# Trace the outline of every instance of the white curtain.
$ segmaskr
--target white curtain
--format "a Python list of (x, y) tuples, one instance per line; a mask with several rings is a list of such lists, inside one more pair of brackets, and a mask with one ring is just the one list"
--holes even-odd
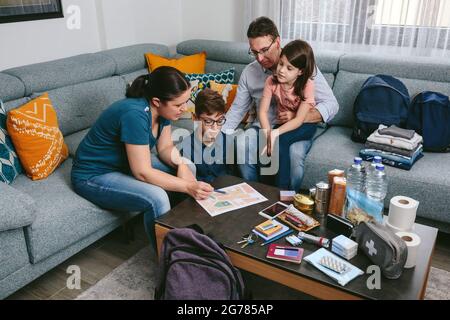
[(245, 14), (247, 25), (252, 21), (258, 17), (263, 16), (268, 17), (274, 21), (277, 26), (281, 26), (281, 20), (282, 0), (245, 0)]
[(284, 42), (294, 39), (303, 39), (311, 43), (314, 48), (320, 48), (355, 52), (360, 51), (366, 51), (383, 53), (450, 57), (450, 0), (275, 0), (271, 1), (247, 0), (247, 18), (253, 18), (258, 15), (266, 15), (274, 19), (280, 30)]

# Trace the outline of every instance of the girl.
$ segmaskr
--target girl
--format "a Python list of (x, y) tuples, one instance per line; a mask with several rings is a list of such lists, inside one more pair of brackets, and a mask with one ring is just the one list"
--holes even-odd
[[(114, 103), (103, 112), (83, 140), (77, 150), (72, 169), (71, 178), (75, 192), (102, 208), (126, 212), (144, 212), (145, 228), (151, 243), (155, 248), (154, 219), (170, 210), (170, 203), (166, 191), (174, 191), (188, 194), (196, 199), (206, 199), (213, 190), (209, 184), (197, 181), (186, 162), (180, 155), (172, 143), (170, 120), (177, 120), (187, 108), (186, 104), (190, 97), (190, 85), (181, 72), (171, 67), (160, 67), (148, 75), (138, 77), (127, 91), (127, 98)], [(153, 147), (157, 147), (158, 157), (154, 154)]]
[[(292, 144), (298, 141), (312, 139), (316, 131), (316, 124), (304, 124), (306, 116), (311, 109), (315, 107), (314, 90), (314, 85), (313, 78), (316, 66), (313, 51), (306, 41), (296, 40), (291, 42), (283, 48), (276, 72), (266, 80), (265, 86), (260, 106), (259, 120), (262, 128), (266, 134), (266, 146), (263, 151), (270, 157), (274, 149), (277, 137), (279, 146), (279, 168), (276, 181), (279, 188), (285, 189), (289, 189), (290, 173), (290, 164), (289, 149)], [(270, 124), (268, 115), (271, 102), (273, 95), (276, 101), (278, 112), (287, 111), (291, 111), (296, 112), (296, 117), (285, 123), (276, 125), (273, 131)]]

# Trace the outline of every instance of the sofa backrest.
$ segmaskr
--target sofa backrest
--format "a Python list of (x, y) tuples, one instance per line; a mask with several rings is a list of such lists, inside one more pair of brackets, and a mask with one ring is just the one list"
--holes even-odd
[(450, 96), (450, 62), (444, 58), (415, 57), (393, 56), (382, 56), (371, 54), (346, 54), (341, 57), (339, 64), (339, 69), (333, 89), (335, 95), (339, 103), (340, 108), (339, 112), (331, 122), (332, 125), (352, 127), (354, 123), (353, 110), (353, 104), (365, 80), (369, 77), (376, 74), (386, 74), (394, 76), (403, 82), (406, 86), (411, 97), (415, 96), (417, 93), (428, 90), (437, 91)]
[(90, 127), (98, 117), (101, 112), (113, 102), (124, 98), (126, 85), (140, 75), (148, 72), (146, 66), (145, 53), (150, 52), (169, 57), (169, 50), (167, 46), (156, 44), (139, 44), (100, 52), (80, 55), (52, 61), (13, 68), (0, 72), (0, 99), (4, 100), (7, 111), (18, 107), (43, 93), (48, 92), (57, 113), (60, 128), (65, 136)]

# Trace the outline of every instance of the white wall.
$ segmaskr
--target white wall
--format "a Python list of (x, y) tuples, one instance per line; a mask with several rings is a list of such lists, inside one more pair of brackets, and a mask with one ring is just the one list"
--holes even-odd
[[(5, 24), (0, 24), (0, 71), (8, 68), (62, 58), (84, 53), (95, 52), (106, 49), (141, 43), (151, 42), (165, 44), (173, 48), (181, 39), (181, 0), (62, 0), (65, 18), (22, 22)], [(81, 28), (72, 30), (67, 29), (67, 21), (71, 15), (67, 13), (67, 8), (71, 5), (78, 5), (81, 10)]]
[[(184, 40), (197, 38), (236, 41), (245, 41), (246, 23), (244, 19), (245, 0), (62, 0), (66, 18), (4, 24), (0, 24), (0, 70), (35, 63), (118, 47), (140, 43), (159, 43), (168, 45), (174, 51), (176, 44)], [(67, 13), (67, 8), (71, 5), (78, 5), (81, 10), (81, 28), (72, 30), (67, 29), (67, 22), (71, 15)]]
[(181, 39), (181, 0), (160, 0), (156, 1), (142, 0), (97, 0), (101, 2), (99, 10), (99, 18), (103, 20), (105, 31), (105, 42), (101, 48), (113, 48), (140, 43), (159, 43), (174, 47)]
[(0, 70), (32, 63), (36, 63), (88, 52), (98, 51), (100, 48), (97, 24), (95, 3), (91, 0), (63, 0), (63, 8), (67, 8), (71, 4), (78, 5), (81, 9), (81, 18), (82, 24), (80, 30), (69, 30), (66, 25), (66, 18), (0, 24)]
[(246, 41), (246, 36), (247, 24), (245, 20), (245, 0), (182, 0), (182, 40), (197, 39), (207, 39), (229, 41)]

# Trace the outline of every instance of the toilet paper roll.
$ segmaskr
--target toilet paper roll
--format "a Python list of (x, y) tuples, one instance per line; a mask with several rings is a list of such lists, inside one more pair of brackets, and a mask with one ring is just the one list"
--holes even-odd
[(397, 232), (396, 235), (402, 239), (406, 243), (408, 251), (408, 255), (406, 263), (404, 267), (407, 268), (411, 268), (415, 267), (419, 248), (421, 241), (420, 237), (416, 234), (408, 232)]
[(419, 202), (411, 198), (402, 196), (396, 196), (391, 199), (390, 203), (388, 220), (387, 222), (393, 229), (401, 231), (411, 231), (413, 227), (416, 218), (416, 214)]

